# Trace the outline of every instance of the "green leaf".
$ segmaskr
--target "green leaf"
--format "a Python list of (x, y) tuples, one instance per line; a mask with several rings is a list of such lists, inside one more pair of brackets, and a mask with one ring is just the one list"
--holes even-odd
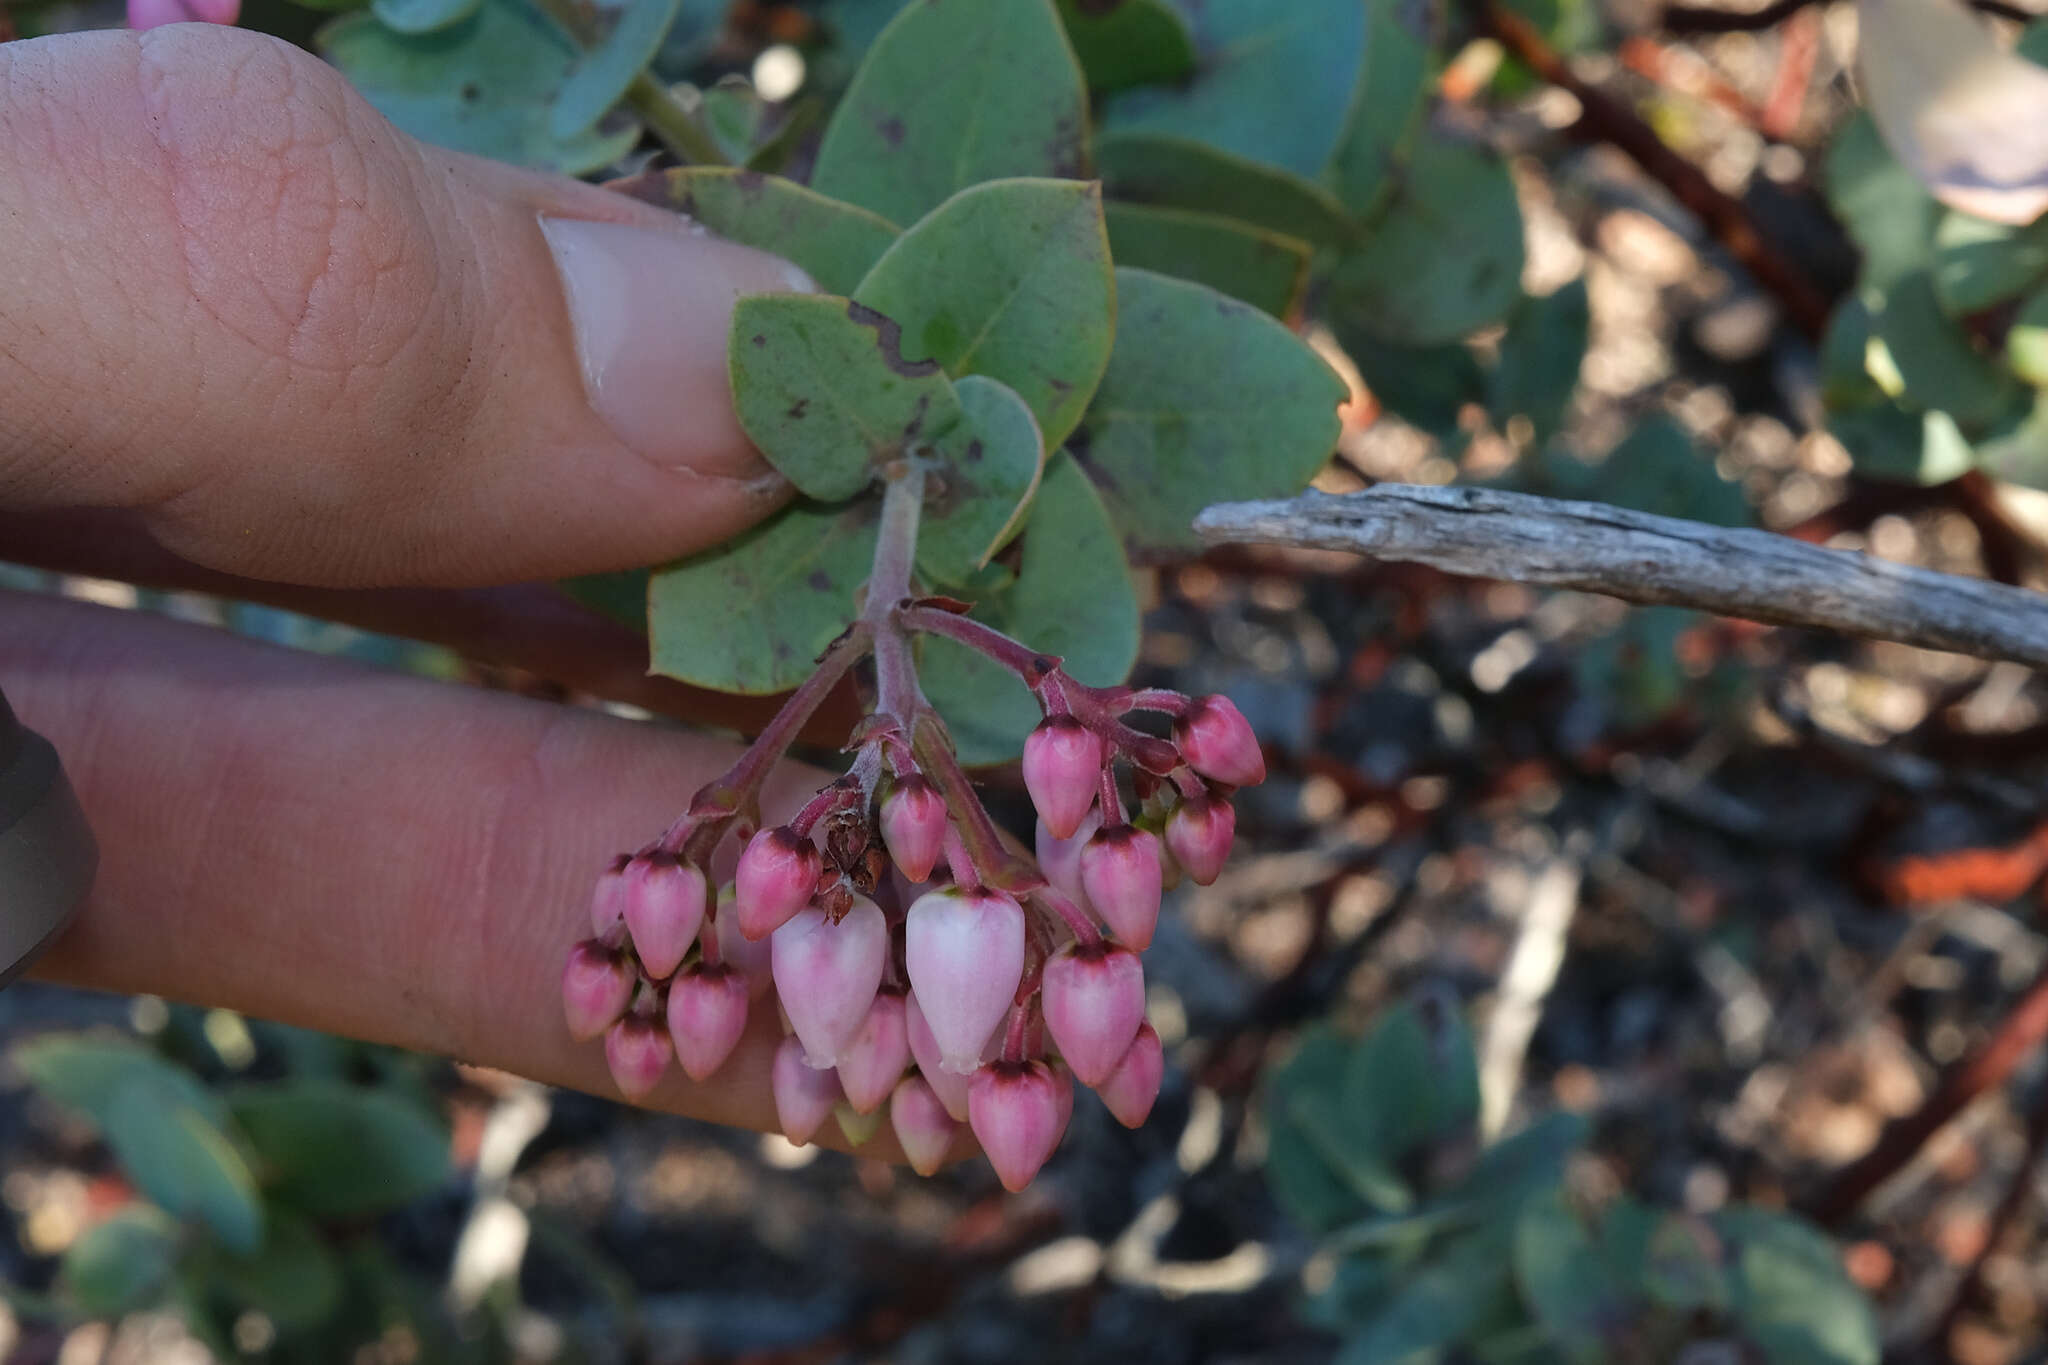
[(1062, 443), (1078, 421), (1108, 362), (1116, 320), (1116, 303), (1099, 187), (1081, 182), (1019, 178), (964, 189), (906, 231), (875, 265), (852, 297), (902, 324), (902, 353), (911, 360), (935, 359), (949, 375), (983, 374), (1011, 387), (1030, 405), (1050, 449)]
[(1488, 404), (1493, 423), (1504, 431), (1515, 416), (1526, 417), (1531, 426), (1530, 443), (1543, 444), (1560, 428), (1576, 388), (1588, 343), (1590, 312), (1586, 283), (1582, 277), (1541, 298), (1525, 298), (1510, 319), (1491, 378)]
[(1486, 149), (1427, 134), (1418, 141), (1400, 187), (1363, 247), (1341, 259), (1332, 278), (1334, 312), (1361, 330), (1397, 344), (1424, 345), (1449, 342), (1506, 317), (1521, 296), (1520, 279), (1524, 258), (1522, 222), (1513, 184), (1505, 163)]
[(175, 1216), (203, 1221), (223, 1244), (238, 1251), (253, 1251), (263, 1236), (263, 1215), (253, 1176), (233, 1141), (202, 1107), (191, 1102), (180, 1085), (147, 1075), (122, 1085), (114, 1095), (105, 1115), (104, 1135), (122, 1168), (140, 1191)]
[(1366, 0), (1368, 35), (1363, 79), (1328, 177), (1343, 207), (1361, 218), (1375, 215), (1391, 195), (1424, 122), (1424, 113), (1438, 72), (1437, 43), (1443, 20), (1433, 0)]
[(1178, 13), (1162, 0), (1059, 0), (1059, 13), (1090, 88), (1104, 92), (1136, 85), (1180, 81), (1192, 71), (1196, 60), (1192, 36)]
[(1507, 1245), (1497, 1230), (1483, 1227), (1452, 1242), (1401, 1287), (1382, 1311), (1346, 1342), (1332, 1365), (1412, 1365), (1435, 1358), (1425, 1354), (1460, 1342), (1512, 1306), (1513, 1286)]
[[(1100, 499), (1070, 458), (1054, 456), (1048, 463), (1023, 536), (1016, 583), (979, 601), (972, 614), (1038, 650), (1063, 657), (1067, 671), (1085, 683), (1102, 686), (1123, 682), (1135, 661), (1139, 635), (1138, 604), (1122, 549)], [(918, 669), (927, 694), (949, 724), (962, 763), (981, 766), (1013, 759), (1040, 716), (1035, 700), (1021, 682), (980, 655), (950, 641), (927, 638)]]
[(1343, 1083), (1341, 1116), (1348, 1143), (1387, 1166), (1400, 1167), (1424, 1147), (1472, 1139), (1479, 1109), (1477, 1065), (1469, 1030), (1457, 1009), (1436, 1001), (1404, 1003), (1385, 1012), (1351, 1054)]
[(1556, 1191), (1525, 1203), (1515, 1223), (1513, 1250), (1514, 1272), (1523, 1297), (1552, 1340), (1571, 1360), (1598, 1365), (1606, 1360), (1609, 1341), (1627, 1324), (1631, 1309), (1628, 1279), (1622, 1269), (1610, 1264), (1605, 1251)]
[[(1604, 1237), (1614, 1251), (1609, 1260), (1620, 1269), (1636, 1268), (1641, 1289), (1652, 1301), (1679, 1312), (1722, 1311), (1728, 1300), (1728, 1282), (1720, 1262), (1720, 1240), (1707, 1220), (1682, 1212), (1654, 1213), (1630, 1201), (1621, 1201), (1609, 1211)], [(1618, 1232), (1618, 1224), (1639, 1219), (1646, 1226), (1626, 1239)]]
[(1560, 1184), (1571, 1154), (1585, 1141), (1591, 1126), (1582, 1115), (1560, 1111), (1546, 1114), (1522, 1130), (1489, 1146), (1455, 1192), (1455, 1198), (1489, 1207), (1514, 1207), (1532, 1195)]
[(1933, 280), (1936, 294), (1950, 315), (1968, 315), (2022, 295), (2048, 275), (2048, 219), (2023, 227), (1997, 223), (1952, 211), (1942, 217), (1933, 238)]
[(339, 1306), (344, 1286), (338, 1262), (306, 1217), (275, 1207), (266, 1213), (266, 1231), (261, 1248), (251, 1255), (220, 1255), (208, 1265), (210, 1281), (223, 1296), (236, 1304), (262, 1313), (286, 1334), (318, 1328)]
[(2007, 333), (2006, 353), (2009, 366), (2020, 379), (2036, 388), (2048, 388), (2048, 289), (2034, 293), (2022, 306)]
[(1921, 271), (1904, 276), (1885, 292), (1881, 309), (1874, 313), (1874, 335), (1904, 389), (1892, 395), (1909, 408), (1947, 411), (1962, 426), (1992, 421), (2008, 407), (2014, 396), (2014, 385), (1992, 357), (1978, 350), (1963, 325), (1942, 310), (1930, 272)]
[(637, 127), (558, 138), (551, 130), (551, 109), (579, 52), (557, 28), (523, 0), (483, 0), (475, 13), (462, 22), (429, 34), (405, 35), (386, 28), (367, 12), (348, 14), (325, 27), (319, 36), (318, 49), (343, 72), (371, 104), (405, 132), (432, 143), (481, 156), (569, 174), (581, 174), (606, 165), (624, 155), (638, 139)]
[(1466, 405), (1486, 402), (1489, 379), (1468, 347), (1460, 341), (1416, 348), (1383, 342), (1343, 320), (1336, 329), (1341, 346), (1356, 366), (1369, 392), (1379, 404), (1399, 418), (1447, 443), (1462, 438), (1461, 417)]
[(838, 505), (800, 501), (727, 543), (655, 571), (649, 585), (648, 616), (652, 672), (727, 693), (768, 694), (793, 688), (810, 675), (817, 656), (853, 620), (855, 592), (869, 577), (877, 536), (878, 499)]
[(1792, 1216), (1738, 1205), (1713, 1214), (1712, 1227), (1731, 1245), (1734, 1268), (1731, 1285), (1733, 1313), (1744, 1334), (1775, 1365), (1877, 1365), (1881, 1355), (1877, 1325), (1870, 1304), (1847, 1277), (1833, 1244), (1817, 1230)]
[(1110, 202), (1104, 210), (1112, 254), (1118, 265), (1133, 266), (1200, 282), (1284, 320), (1298, 298), (1312, 252), (1308, 243), (1218, 215)]
[(167, 1283), (176, 1264), (179, 1249), (177, 1225), (160, 1210), (146, 1204), (131, 1204), (90, 1228), (66, 1250), (59, 1269), (59, 1284), (65, 1295), (90, 1317), (114, 1317), (150, 1304)]
[(1123, 133), (1101, 135), (1096, 144), (1097, 166), (1107, 194), (1116, 200), (1217, 214), (1323, 246), (1348, 241), (1354, 230), (1343, 205), (1313, 181), (1233, 155), (1196, 140), (1155, 133)]
[(905, 359), (901, 329), (880, 313), (846, 299), (827, 295), (771, 294), (740, 299), (731, 320), (730, 369), (734, 405), (742, 427), (764, 456), (807, 497), (835, 503), (851, 497), (872, 482), (877, 466), (938, 440), (960, 423), (962, 413), (950, 383), (935, 361)]
[(826, 198), (805, 187), (779, 177), (727, 167), (690, 166), (652, 173), (607, 186), (683, 213), (725, 239), (774, 252), (802, 268), (828, 293), (849, 296), (900, 233), (896, 226), (863, 209)]
[(914, 223), (960, 190), (990, 179), (1033, 176), (1076, 177), (1085, 171), (1087, 110), (1083, 76), (1049, 0), (925, 0), (907, 5), (878, 37), (826, 128), (810, 183), (820, 192), (870, 209), (895, 222)]
[(651, 573), (647, 570), (632, 570), (588, 575), (560, 581), (557, 586), (578, 602), (643, 635), (648, 630), (648, 587)]
[(1177, 86), (1129, 90), (1108, 98), (1102, 110), (1103, 130), (1162, 132), (1206, 142), (1225, 151), (1312, 179), (1321, 175), (1335, 149), (1359, 83), (1366, 47), (1365, 6), (1358, 0), (1294, 0), (1279, 6), (1268, 0), (1178, 0), (1195, 38), (1199, 67), (1193, 79)]
[[(1975, 465), (1994, 478), (2038, 489), (2048, 489), (2048, 394), (2031, 391), (2009, 417), (1994, 426), (1985, 436), (1972, 444)], [(1930, 420), (1941, 414), (1926, 414)]]
[(937, 473), (922, 516), (916, 550), (917, 568), (937, 583), (954, 588), (970, 588), (979, 569), (1014, 536), (1023, 523), (1045, 465), (1045, 448), (1031, 410), (1013, 390), (982, 375), (961, 378), (955, 390), (965, 421), (945, 442), (946, 467)]
[(1944, 412), (1910, 412), (1891, 401), (1882, 401), (1831, 412), (1827, 427), (1849, 452), (1857, 469), (1868, 476), (1929, 485), (1945, 483), (1970, 470), (1977, 462), (1977, 454), (1950, 415)]
[(588, 132), (622, 99), (636, 77), (652, 61), (676, 17), (681, 0), (629, 0), (602, 41), (574, 59), (550, 113), (548, 131), (553, 138), (566, 140)]
[(126, 1039), (93, 1035), (53, 1034), (22, 1041), (10, 1051), (10, 1058), (41, 1095), (81, 1113), (104, 1133), (114, 1101), (124, 1089), (137, 1084), (154, 1087), (153, 1093), (170, 1093), (211, 1120), (224, 1121), (227, 1115), (226, 1105), (191, 1072)]
[(1348, 396), (1344, 383), (1314, 351), (1273, 318), (1204, 286), (1126, 267), (1117, 272), (1119, 322), (1109, 366), (1071, 446), (1077, 459), (1102, 492), (1114, 521), (1133, 550), (1183, 552), (1200, 547), (1190, 525), (1199, 510), (1217, 501), (1290, 495), (1303, 487), (1328, 458), (1340, 430), (1335, 408)]
[(1892, 157), (1866, 112), (1858, 111), (1841, 127), (1828, 151), (1825, 166), (1825, 189), (1830, 205), (1864, 255), (1860, 276), (1865, 287), (1884, 290), (1901, 277), (1926, 268), (1931, 257), (1933, 233), (1943, 210), (1907, 169)]
[(323, 1080), (239, 1088), (229, 1097), (232, 1108), (264, 1168), (267, 1188), (278, 1198), (316, 1218), (370, 1216), (399, 1208), (439, 1188), (449, 1178), (449, 1135), (431, 1114), (386, 1091)]
[(1295, 1105), (1300, 1095), (1338, 1094), (1351, 1051), (1349, 1042), (1324, 1025), (1304, 1033), (1288, 1061), (1268, 1077), (1264, 1107), (1268, 1144), (1266, 1179), (1282, 1209), (1312, 1234), (1322, 1234), (1356, 1219), (1370, 1207), (1353, 1185), (1334, 1171)]
[(373, 0), (370, 9), (377, 19), (387, 27), (402, 34), (414, 35), (434, 32), (461, 22), (476, 11), (482, 0)]

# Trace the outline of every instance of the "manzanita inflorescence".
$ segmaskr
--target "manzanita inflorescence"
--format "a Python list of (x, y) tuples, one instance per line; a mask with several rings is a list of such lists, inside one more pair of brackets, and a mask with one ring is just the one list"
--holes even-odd
[[(965, 615), (954, 600), (917, 595), (911, 569), (925, 482), (924, 466), (912, 455), (890, 465), (880, 535), (864, 608), (748, 751), (650, 846), (616, 860), (600, 875), (590, 911), (594, 935), (572, 948), (562, 982), (568, 1027), (578, 1039), (603, 1038), (616, 1083), (629, 1099), (648, 1096), (673, 1058), (696, 1081), (725, 1065), (771, 976), (788, 1034), (772, 1061), (772, 1091), (785, 1135), (804, 1143), (835, 1113), (856, 1143), (885, 1113), (912, 1165), (935, 1170), (966, 1124), (1009, 1189), (1025, 1186), (1054, 1151), (1071, 1115), (1075, 1079), (1096, 1089), (1119, 1122), (1142, 1124), (1159, 1091), (1165, 1061), (1158, 1035), (1146, 1021), (1142, 952), (1153, 936), (1169, 861), (1204, 885), (1217, 877), (1234, 835), (1233, 789), (1264, 778), (1263, 760), (1249, 725), (1227, 698), (1082, 684), (1049, 657)], [(1022, 679), (1045, 714), (1024, 748), (1023, 778), (1039, 816), (1035, 860), (997, 829), (958, 762), (948, 730), (920, 688), (913, 653), (920, 636), (938, 636), (977, 651)], [(855, 674), (867, 712), (846, 746), (854, 761), (783, 825), (760, 828), (759, 793), (770, 769), (835, 685)], [(744, 841), (733, 884), (714, 893), (709, 861), (728, 837)], [(1130, 726), (1133, 711), (1166, 716), (1171, 741)]]

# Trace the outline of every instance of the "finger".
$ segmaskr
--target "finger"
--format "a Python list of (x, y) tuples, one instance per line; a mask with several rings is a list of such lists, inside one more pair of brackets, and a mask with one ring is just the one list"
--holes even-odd
[(0, 506), (132, 508), (167, 549), (213, 569), (319, 586), (472, 585), (656, 562), (720, 541), (774, 509), (787, 491), (746, 442), (732, 413), (724, 353), (732, 303), (739, 294), (805, 287), (800, 271), (768, 254), (692, 233), (683, 219), (614, 193), (429, 148), (397, 133), (321, 61), (263, 35), (211, 26), (174, 26), (143, 33), (83, 32), (0, 47), (0, 401)]
[[(569, 943), (585, 934), (592, 877), (617, 849), (639, 845), (735, 755), (720, 742), (537, 702), (371, 672), (166, 621), (42, 598), (0, 594), (0, 684), (24, 722), (55, 743), (102, 845), (100, 872), (82, 915), (34, 970), (46, 978), (120, 992), (147, 992), (488, 1065), (594, 1093), (616, 1095), (599, 1048), (569, 1040), (560, 1015), (559, 974)], [(780, 1029), (772, 1001), (757, 1004), (741, 1049), (703, 1086), (672, 1072), (648, 1103), (678, 1113), (767, 1131), (776, 1125), (768, 1075)], [(769, 800), (794, 807), (805, 775), (791, 770)], [(886, 1123), (872, 1151), (892, 1154)]]

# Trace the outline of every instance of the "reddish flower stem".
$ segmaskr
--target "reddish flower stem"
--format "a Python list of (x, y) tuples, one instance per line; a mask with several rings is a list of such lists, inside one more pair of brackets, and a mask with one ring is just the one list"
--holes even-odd
[(1078, 942), (1084, 945), (1093, 945), (1101, 941), (1101, 936), (1089, 915), (1065, 895), (1052, 887), (1046, 886), (1030, 894), (1032, 903), (1055, 916), (1063, 922)]

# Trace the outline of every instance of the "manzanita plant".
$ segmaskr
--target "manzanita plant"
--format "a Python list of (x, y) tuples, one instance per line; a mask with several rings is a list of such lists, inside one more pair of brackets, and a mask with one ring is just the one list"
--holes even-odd
[[(1253, 729), (1229, 700), (1123, 685), (1135, 653), (1138, 609), (1127, 554), (1182, 548), (1193, 513), (1220, 495), (1291, 492), (1328, 458), (1344, 388), (1330, 368), (1276, 318), (1203, 284), (1116, 264), (1088, 144), (1085, 85), (1055, 8), (1044, 0), (968, 3), (912, 4), (878, 39), (820, 141), (808, 186), (756, 172), (692, 165), (619, 185), (803, 266), (822, 292), (758, 295), (737, 305), (729, 343), (733, 401), (745, 431), (800, 497), (739, 542), (675, 565), (573, 585), (585, 598), (647, 621), (655, 669), (707, 687), (791, 695), (751, 748), (657, 837), (601, 874), (588, 937), (571, 949), (562, 984), (570, 1031), (602, 1046), (621, 1094), (646, 1097), (672, 1064), (699, 1081), (719, 1071), (771, 986), (789, 1030), (771, 1076), (783, 1131), (803, 1143), (834, 1113), (857, 1142), (886, 1114), (914, 1167), (934, 1170), (967, 1124), (1009, 1189), (1028, 1184), (1062, 1137), (1078, 1080), (1134, 1127), (1152, 1107), (1165, 1065), (1140, 967), (1170, 875), (1213, 881), (1235, 834), (1231, 793), (1265, 777)], [(851, 676), (863, 704), (846, 769), (783, 824), (763, 824), (761, 786), (827, 696)], [(1035, 850), (1005, 836), (981, 804), (965, 766), (1017, 757), (1039, 820)], [(730, 885), (716, 884), (712, 859), (729, 840), (743, 847)], [(975, 71), (1000, 59), (1004, 81), (969, 91)], [(968, 54), (952, 76), (940, 54)]]

